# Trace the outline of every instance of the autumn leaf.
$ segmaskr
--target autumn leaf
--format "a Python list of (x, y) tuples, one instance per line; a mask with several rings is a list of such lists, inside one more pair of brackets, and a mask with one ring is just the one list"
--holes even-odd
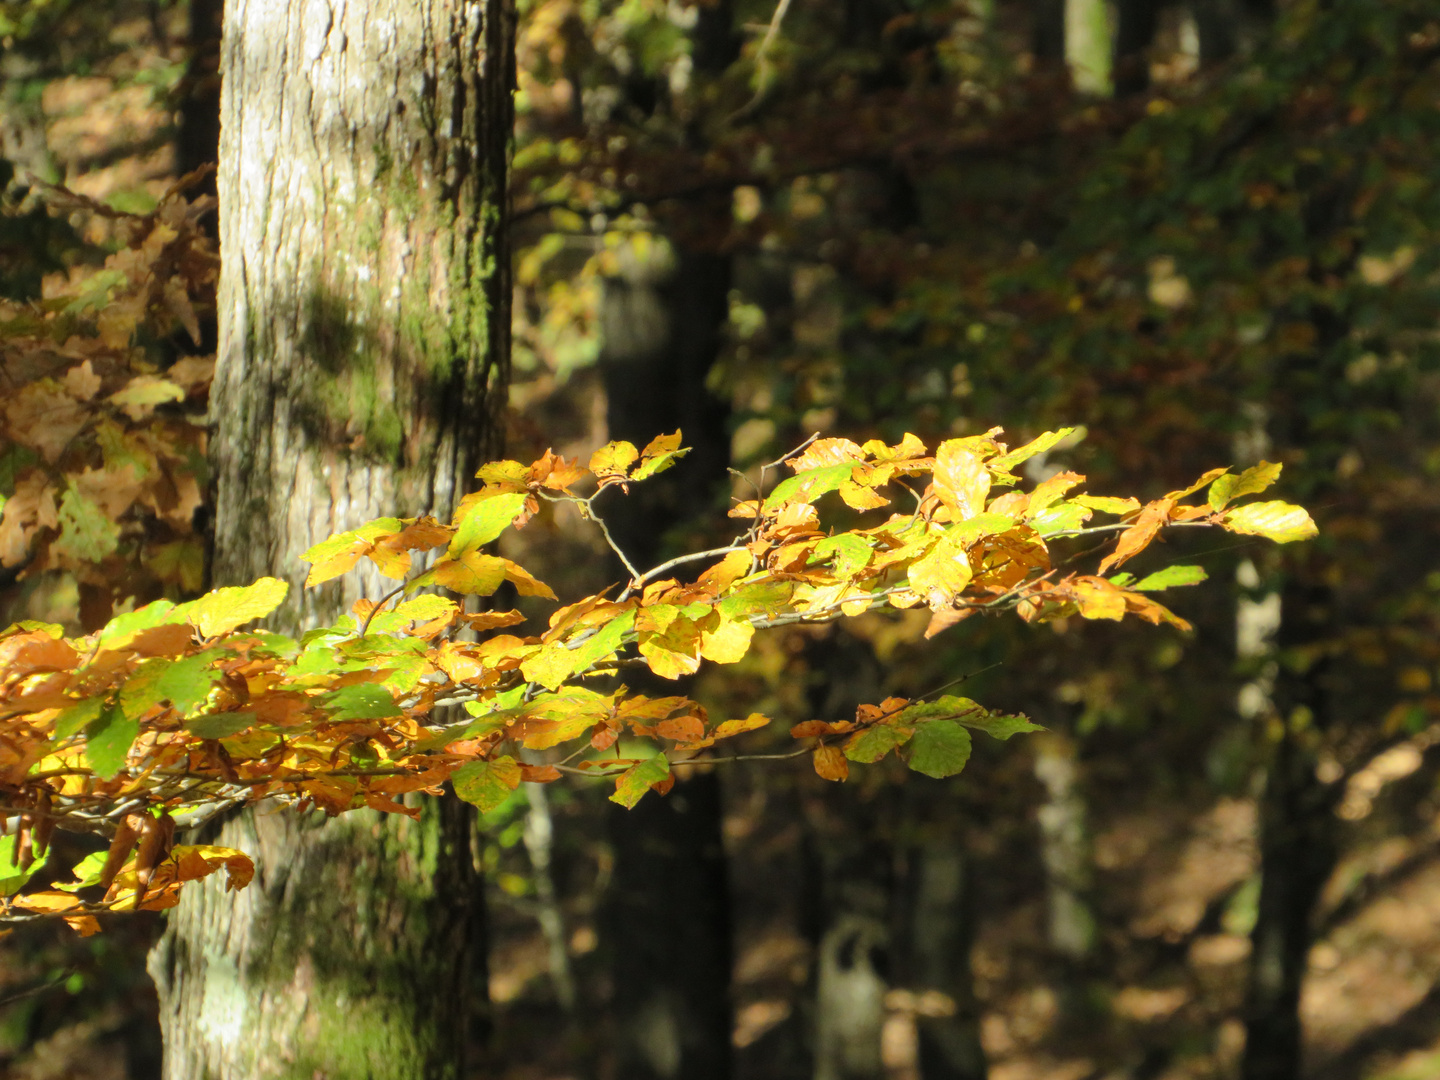
[(610, 801), (617, 803), (627, 808), (633, 808), (652, 786), (663, 783), (670, 776), (670, 763), (665, 753), (660, 752), (626, 770), (616, 780), (616, 791), (609, 797)]
[(617, 482), (628, 477), (630, 468), (639, 457), (639, 452), (633, 444), (624, 440), (609, 443), (594, 452), (589, 460), (589, 468), (603, 484)]
[(933, 479), (935, 493), (951, 512), (952, 520), (962, 521), (984, 511), (986, 498), (992, 484), (992, 476), (981, 455), (963, 444), (965, 440), (947, 440), (937, 449)]
[(250, 883), (254, 874), (254, 864), (247, 854), (235, 849), (216, 845), (176, 845), (170, 852), (168, 863), (173, 867), (174, 881), (182, 882), (200, 879), (223, 868), (227, 874), (226, 891), (242, 889)]
[(838, 747), (830, 745), (818, 745), (813, 752), (812, 759), (814, 770), (822, 779), (834, 781), (845, 781), (849, 774), (849, 764), (844, 752)]
[(1283, 468), (1281, 464), (1262, 461), (1238, 475), (1225, 473), (1214, 480), (1208, 494), (1208, 503), (1211, 509), (1217, 511), (1224, 510), (1228, 503), (1244, 495), (1260, 493), (1269, 488), (1279, 477)]
[(479, 808), (482, 813), (487, 813), (501, 805), (518, 786), (522, 778), (522, 773), (519, 763), (511, 756), (502, 756), (490, 761), (475, 761), (461, 766), (451, 774), (451, 782), (456, 795)]
[(431, 584), (438, 585), (460, 594), (485, 596), (493, 594), (507, 578), (507, 561), (498, 557), (485, 555), (475, 550), (469, 550), (462, 553), (457, 559), (441, 559), (425, 574), (409, 583), (408, 588), (416, 588)]
[(523, 510), (527, 497), (525, 493), (505, 493), (462, 505), (455, 518), (456, 531), (449, 544), (448, 555), (453, 559), (459, 558), (463, 553), (483, 546), (495, 540), (518, 518)]
[(267, 616), (280, 606), (289, 591), (288, 582), (266, 576), (247, 586), (216, 589), (197, 600), (176, 607), (171, 614), (188, 620), (207, 638), (227, 633), (250, 621)]
[(1133, 525), (1120, 534), (1116, 550), (1105, 557), (1099, 565), (1099, 573), (1104, 574), (1110, 569), (1119, 566), (1146, 548), (1169, 518), (1170, 512), (1174, 505), (1174, 499), (1168, 498), (1154, 501), (1144, 507)]
[(678, 430), (672, 434), (657, 436), (641, 451), (639, 464), (634, 470), (630, 478), (638, 481), (642, 481), (667, 469), (682, 456), (688, 453), (690, 449), (680, 447), (682, 433)]
[(1248, 535), (1257, 535), (1282, 544), (1310, 539), (1318, 535), (1318, 529), (1308, 513), (1301, 507), (1279, 501), (1270, 501), (1245, 505), (1226, 512), (1222, 519), (1222, 526), (1232, 532)]

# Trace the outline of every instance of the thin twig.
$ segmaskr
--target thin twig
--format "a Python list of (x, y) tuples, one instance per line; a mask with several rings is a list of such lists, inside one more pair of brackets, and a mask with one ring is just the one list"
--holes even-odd
[(747, 118), (755, 112), (763, 102), (769, 87), (767, 76), (769, 72), (768, 52), (779, 32), (781, 26), (792, 0), (779, 0), (765, 34), (757, 48), (754, 60), (756, 73), (756, 90), (750, 101), (735, 112), (729, 118), (730, 123)]

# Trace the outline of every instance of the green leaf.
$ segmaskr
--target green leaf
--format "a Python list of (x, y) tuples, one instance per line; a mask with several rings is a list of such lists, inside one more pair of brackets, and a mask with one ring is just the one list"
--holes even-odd
[[(73, 893), (85, 888), (99, 884), (102, 872), (107, 861), (107, 851), (92, 852), (73, 867), (70, 872), (77, 880), (71, 883), (55, 883), (53, 888)], [(0, 850), (0, 859), (3, 859), (3, 850)], [(2, 874), (4, 868), (0, 868)]]
[(174, 709), (183, 715), (191, 711), (205, 700), (224, 675), (212, 665), (223, 654), (222, 650), (212, 649), (171, 663), (157, 681), (156, 687), (161, 699), (168, 700)]
[(622, 647), (624, 636), (633, 629), (635, 621), (635, 613), (633, 609), (623, 613), (602, 626), (598, 631), (574, 649), (575, 658), (574, 671), (582, 674), (595, 664), (608, 658)]
[(844, 755), (851, 760), (864, 763), (873, 763), (879, 761), (892, 749), (904, 744), (914, 732), (913, 728), (892, 726), (888, 724), (878, 724), (853, 734), (844, 748)]
[(203, 636), (212, 637), (229, 632), (250, 621), (269, 615), (282, 603), (289, 590), (288, 583), (272, 577), (265, 577), (248, 586), (220, 588), (175, 609), (174, 614), (185, 618), (197, 626)]
[(458, 529), (449, 546), (448, 554), (453, 560), (465, 552), (474, 550), (495, 540), (506, 528), (510, 527), (523, 510), (527, 497), (526, 493), (507, 493), (478, 501), (463, 509), (463, 516), (456, 522)]
[(218, 712), (192, 718), (184, 722), (185, 729), (197, 737), (208, 739), (223, 739), (237, 734), (254, 725), (256, 721), (256, 714), (247, 712)]
[(45, 863), (45, 859), (36, 859), (28, 869), (21, 869), (16, 862), (17, 848), (19, 841), (18, 835), (11, 834), (0, 838), (0, 895), (9, 896), (18, 892)]
[(456, 794), (463, 800), (476, 806), (483, 812), (489, 812), (502, 804), (517, 787), (520, 781), (521, 773), (519, 764), (511, 756), (503, 756), (490, 761), (477, 761), (468, 763), (455, 770), (451, 777), (451, 783)]
[(1214, 481), (1208, 493), (1208, 504), (1216, 511), (1223, 510), (1228, 503), (1244, 495), (1262, 492), (1271, 486), (1279, 477), (1283, 468), (1282, 464), (1263, 461), (1238, 475), (1226, 473)]
[(1193, 585), (1207, 580), (1207, 574), (1202, 567), (1190, 565), (1174, 565), (1148, 575), (1130, 587), (1137, 592), (1160, 591), (1170, 588)]
[(125, 765), (128, 754), (139, 733), (139, 720), (126, 715), (117, 705), (107, 705), (102, 711), (100, 717), (87, 729), (86, 742), (86, 755), (96, 775), (105, 780), (113, 779)]
[(1047, 537), (1060, 533), (1075, 531), (1083, 527), (1090, 516), (1089, 508), (1073, 501), (1068, 500), (1056, 504), (1036, 514), (1030, 523), (1042, 537)]
[(97, 697), (81, 701), (63, 710), (56, 719), (54, 734), (56, 739), (66, 739), (76, 734), (97, 720), (106, 703), (106, 697)]
[(1228, 530), (1240, 534), (1261, 536), (1281, 544), (1310, 539), (1319, 533), (1309, 514), (1303, 508), (1280, 501), (1248, 504), (1226, 512), (1221, 524)]
[(630, 478), (637, 481), (642, 481), (667, 469), (690, 451), (688, 447), (663, 452), (655, 455), (645, 457), (634, 470)]
[(99, 642), (102, 647), (110, 649), (122, 648), (139, 633), (159, 625), (183, 622), (184, 616), (171, 601), (162, 599), (148, 604), (137, 610), (119, 615), (112, 619), (99, 633)]
[(937, 719), (918, 725), (910, 745), (908, 765), (911, 770), (939, 779), (955, 775), (962, 771), (971, 754), (971, 738), (969, 732), (957, 721), (946, 719)]
[(159, 687), (160, 681), (174, 663), (170, 660), (157, 658), (142, 662), (128, 677), (119, 690), (118, 699), (119, 706), (126, 716), (137, 720), (150, 708), (163, 700), (164, 696)]
[(765, 501), (762, 509), (769, 511), (779, 507), (793, 499), (812, 501), (821, 495), (837, 489), (850, 478), (857, 463), (847, 462), (803, 471), (779, 483)]
[(372, 683), (362, 683), (343, 687), (321, 698), (322, 702), (334, 721), (383, 719), (404, 715), (391, 694), (382, 687)]
[(907, 707), (895, 716), (891, 722), (912, 724), (953, 720), (968, 728), (982, 731), (1002, 741), (1018, 733), (1045, 730), (1022, 715), (994, 714), (970, 698), (946, 695), (932, 701), (918, 703)]
[(397, 631), (415, 622), (427, 622), (453, 614), (458, 606), (453, 600), (434, 594), (422, 594), (376, 614), (369, 622), (367, 634), (382, 634)]
[(13, 444), (0, 451), (0, 493), (13, 494), (18, 476), (21, 471), (39, 461), (39, 456), (29, 448), (17, 444)]
[(662, 751), (628, 769), (616, 779), (616, 791), (608, 798), (616, 803), (632, 809), (653, 785), (663, 781), (670, 773), (670, 763), (666, 754)]
[[(819, 563), (833, 559), (833, 564), (836, 574), (843, 577), (849, 577), (869, 564), (874, 554), (874, 548), (864, 538), (853, 533), (843, 533), (837, 536), (827, 537), (816, 544), (812, 561)], [(1012, 523), (1006, 521), (1007, 527)]]
[(1013, 735), (1047, 730), (1041, 726), (1033, 723), (1024, 715), (1010, 715), (987, 712), (983, 711), (963, 718), (959, 722), (971, 729), (981, 731), (1001, 741), (1006, 741)]
[(98, 562), (118, 549), (119, 528), (103, 511), (98, 504), (81, 494), (72, 479), (61, 497), (58, 512), (60, 534), (53, 546), (59, 552), (81, 562)]

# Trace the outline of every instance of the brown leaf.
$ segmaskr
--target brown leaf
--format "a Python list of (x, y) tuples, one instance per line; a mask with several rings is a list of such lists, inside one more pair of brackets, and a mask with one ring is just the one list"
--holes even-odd
[(521, 762), (519, 766), (522, 781), (532, 783), (549, 783), (560, 779), (562, 774), (554, 765), (547, 764), (543, 765)]

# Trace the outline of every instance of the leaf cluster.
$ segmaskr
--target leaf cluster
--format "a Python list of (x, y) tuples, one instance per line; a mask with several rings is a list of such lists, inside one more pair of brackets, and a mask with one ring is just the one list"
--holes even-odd
[[(250, 861), (239, 851), (173, 845), (173, 832), (232, 806), (270, 799), (335, 815), (361, 807), (416, 816), (406, 796), (451, 785), (459, 796), (485, 810), (497, 806), (523, 781), (546, 783), (567, 773), (614, 780), (613, 801), (631, 807), (649, 791), (668, 791), (675, 767), (809, 754), (820, 777), (843, 781), (853, 763), (874, 763), (895, 751), (914, 772), (949, 777), (965, 767), (973, 729), (1001, 738), (1036, 728), (1023, 717), (995, 714), (966, 698), (890, 699), (842, 721), (814, 720), (791, 729), (799, 747), (782, 755), (719, 755), (716, 745), (769, 723), (768, 717), (716, 718), (687, 696), (640, 694), (609, 677), (634, 664), (670, 680), (744, 658), (758, 630), (795, 623), (821, 623), (880, 609), (929, 608), (931, 634), (974, 615), (1012, 610), (1031, 623), (1066, 616), (1188, 625), (1147, 593), (1202, 578), (1195, 568), (1171, 568), (1134, 583), (1128, 574), (1100, 576), (1143, 551), (1165, 526), (1207, 526), (1289, 542), (1315, 534), (1306, 511), (1282, 502), (1234, 502), (1269, 487), (1280, 467), (1210, 471), (1192, 486), (1151, 502), (1077, 494), (1085, 478), (1064, 472), (1026, 490), (1013, 470), (1066, 437), (1062, 429), (1010, 451), (996, 428), (982, 436), (946, 440), (932, 453), (912, 434), (895, 444), (813, 439), (787, 458), (792, 475), (731, 509), (747, 526), (730, 544), (639, 571), (619, 552), (631, 575), (623, 586), (561, 606), (529, 634), (510, 631), (526, 621), (518, 611), (476, 610), (469, 598), (491, 598), (508, 585), (521, 595), (555, 600), (553, 592), (514, 561), (482, 550), (508, 529), (523, 527), (544, 500), (572, 503), (609, 538), (596, 499), (662, 471), (683, 452), (678, 431), (644, 447), (611, 442), (583, 465), (548, 452), (534, 463), (493, 462), (447, 524), (430, 517), (381, 519), (332, 537), (307, 551), (310, 587), (350, 572), (362, 558), (397, 585), (381, 598), (357, 600), (351, 615), (295, 638), (245, 628), (278, 608), (289, 587), (277, 578), (216, 590), (188, 603), (153, 602), (82, 638), (66, 638), (60, 627), (23, 622), (0, 634), (0, 790), (8, 833), (1, 872), (10, 916), (59, 914), (88, 932), (99, 910), (170, 907), (182, 883), (226, 866), (236, 887), (247, 879)], [(106, 834), (110, 850), (66, 889), (21, 892), (55, 826)], [(1052, 544), (1077, 536), (1115, 545), (1092, 574), (1055, 560)], [(822, 524), (822, 505), (848, 518), (849, 527)], [(1206, 502), (1183, 501), (1208, 487)]]

